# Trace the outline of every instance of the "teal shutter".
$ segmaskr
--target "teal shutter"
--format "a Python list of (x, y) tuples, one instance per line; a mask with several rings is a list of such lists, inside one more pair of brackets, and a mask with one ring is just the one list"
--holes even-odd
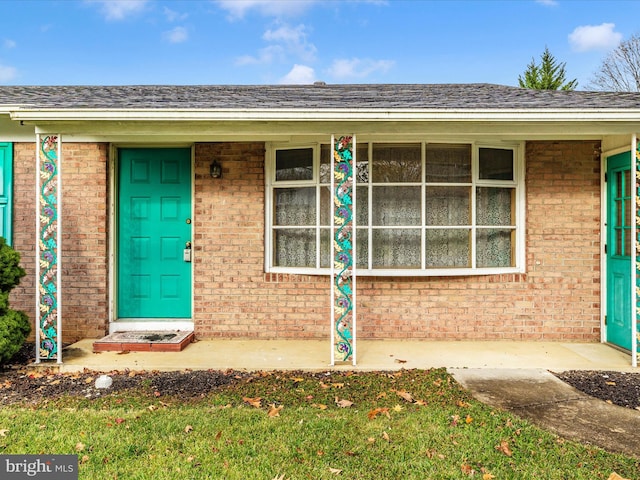
[(9, 245), (12, 245), (12, 198), (13, 194), (12, 190), (13, 180), (12, 176), (13, 158), (12, 143), (0, 143), (0, 236), (4, 237)]

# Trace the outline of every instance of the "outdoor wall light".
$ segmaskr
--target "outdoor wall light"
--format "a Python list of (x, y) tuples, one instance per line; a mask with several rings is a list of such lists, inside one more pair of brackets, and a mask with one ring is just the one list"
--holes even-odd
[(210, 176), (213, 178), (221, 178), (222, 176), (222, 168), (220, 164), (215, 160), (210, 164)]

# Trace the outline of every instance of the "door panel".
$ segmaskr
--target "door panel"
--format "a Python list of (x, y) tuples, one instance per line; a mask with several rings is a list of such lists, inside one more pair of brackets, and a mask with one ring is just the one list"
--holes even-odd
[(0, 236), (4, 237), (8, 245), (12, 245), (12, 187), (13, 181), (12, 174), (13, 158), (12, 160), (13, 149), (11, 143), (0, 143)]
[(630, 152), (608, 157), (607, 178), (607, 200), (608, 204), (607, 239), (607, 341), (626, 349), (631, 349), (631, 257), (633, 252), (632, 243), (631, 193), (632, 195), (631, 159)]
[(118, 318), (157, 319), (191, 318), (191, 263), (184, 259), (184, 250), (191, 240), (191, 155), (189, 149), (131, 149), (119, 149), (118, 278)]

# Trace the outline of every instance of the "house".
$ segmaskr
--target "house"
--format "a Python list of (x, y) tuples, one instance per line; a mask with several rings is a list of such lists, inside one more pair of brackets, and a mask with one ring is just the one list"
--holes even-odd
[(193, 330), (198, 337), (288, 339), (333, 338), (338, 361), (351, 359), (356, 339), (490, 339), (607, 342), (631, 352), (634, 365), (637, 357), (636, 179), (640, 120), (640, 93), (538, 91), (488, 84), (442, 85), (328, 85), (320, 82), (303, 86), (0, 86), (1, 232), (21, 254), (28, 275), (12, 294), (12, 306), (30, 312), (37, 329), (41, 359), (58, 358), (61, 338), (65, 343), (123, 330)]

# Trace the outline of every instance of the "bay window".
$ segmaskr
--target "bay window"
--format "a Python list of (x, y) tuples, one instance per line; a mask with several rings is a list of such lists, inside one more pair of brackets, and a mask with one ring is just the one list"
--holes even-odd
[[(522, 271), (524, 214), (522, 169), (519, 145), (497, 146), (468, 143), (371, 143), (356, 144), (356, 264), (359, 275), (464, 275)], [(274, 272), (327, 273), (330, 266), (330, 224), (332, 216), (330, 165), (332, 150), (328, 143), (295, 147), (275, 146), (269, 150), (267, 165), (267, 245), (266, 270)]]

